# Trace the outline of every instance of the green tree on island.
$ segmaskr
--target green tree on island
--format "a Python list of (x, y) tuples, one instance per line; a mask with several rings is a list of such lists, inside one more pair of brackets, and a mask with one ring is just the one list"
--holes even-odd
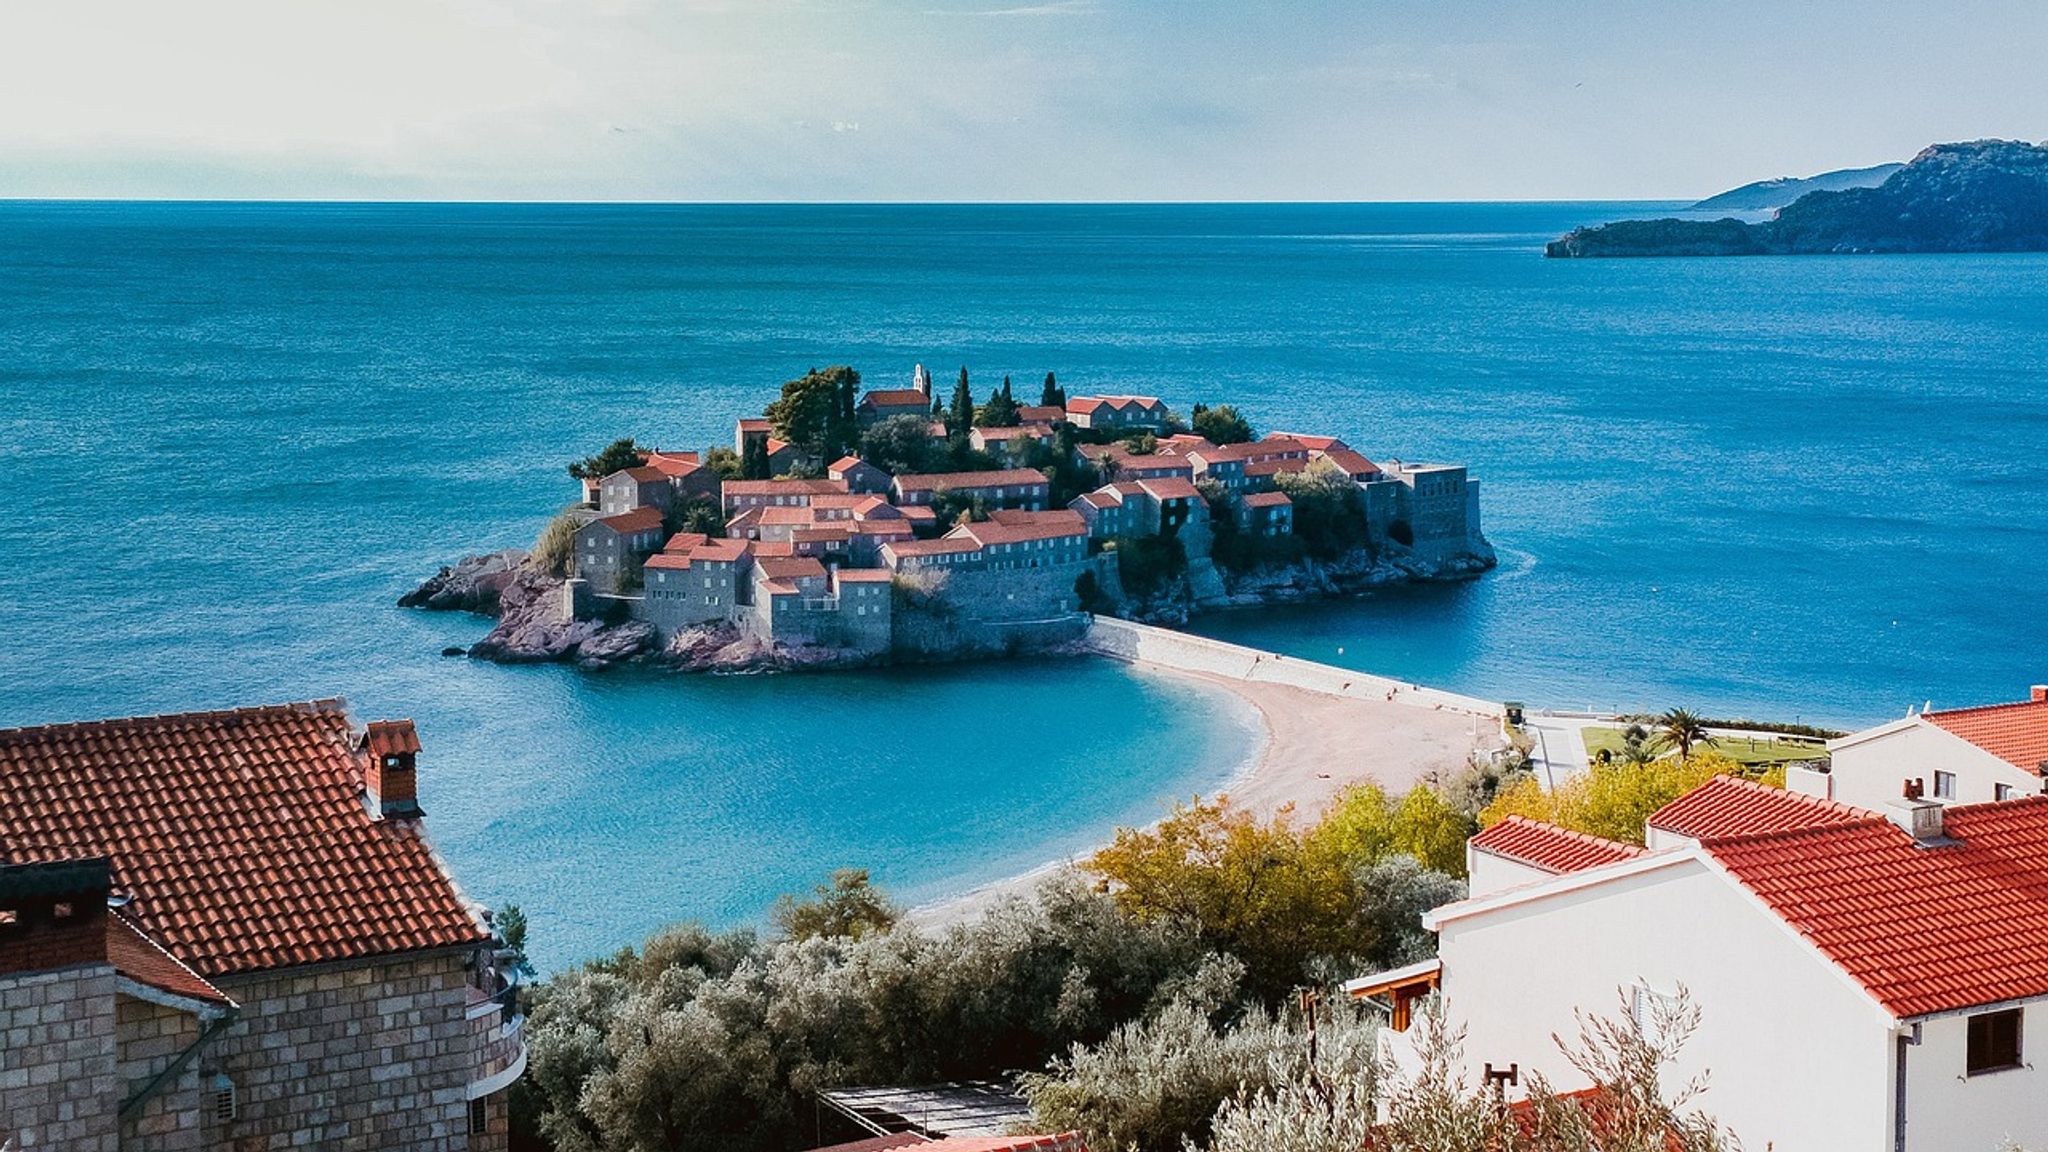
[(1255, 440), (1255, 432), (1249, 423), (1232, 405), (1224, 404), (1212, 408), (1198, 403), (1192, 408), (1191, 423), (1193, 432), (1220, 446)]
[(596, 454), (568, 464), (568, 472), (573, 478), (599, 480), (618, 471), (642, 465), (649, 450), (638, 446), (635, 440), (629, 437), (616, 440)]
[(783, 384), (780, 398), (769, 404), (765, 412), (776, 437), (792, 445), (803, 455), (815, 461), (829, 461), (840, 457), (852, 446), (856, 433), (852, 398), (858, 389), (859, 375), (854, 369), (843, 365), (809, 371), (805, 376)]
[(740, 458), (740, 466), (741, 478), (747, 480), (768, 480), (771, 466), (764, 438), (756, 436), (747, 438), (744, 444), (744, 451)]
[(940, 470), (936, 458), (939, 450), (932, 439), (928, 419), (913, 415), (897, 415), (877, 422), (863, 433), (859, 442), (860, 454), (867, 462), (892, 475), (925, 473)]
[(975, 420), (975, 426), (1000, 428), (1015, 427), (1019, 422), (1019, 406), (1012, 395), (1010, 378), (1005, 375), (1002, 385), (992, 393), (988, 402), (982, 406)]
[(960, 370), (946, 422), (949, 435), (956, 443), (964, 443), (974, 420), (975, 408), (967, 369), (964, 365)]
[(722, 480), (735, 480), (744, 478), (742, 462), (738, 453), (729, 447), (715, 446), (705, 450), (701, 457), (701, 465)]
[(1053, 372), (1048, 372), (1045, 377), (1040, 398), (1040, 406), (1055, 406), (1064, 409), (1066, 401), (1066, 395), (1063, 388), (1058, 385)]

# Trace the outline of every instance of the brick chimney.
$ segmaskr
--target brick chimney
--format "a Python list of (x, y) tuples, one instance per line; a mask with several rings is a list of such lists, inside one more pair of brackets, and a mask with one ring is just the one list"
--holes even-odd
[(2037, 703), (2048, 702), (2048, 685), (2031, 685), (2030, 696), (2031, 701)]
[(0, 976), (41, 971), (107, 961), (107, 900), (110, 884), (108, 860), (101, 857), (32, 864), (0, 865)]
[(416, 779), (416, 759), (420, 746), (413, 723), (409, 720), (375, 721), (368, 723), (360, 745), (366, 756), (365, 785), (369, 806), (382, 820), (416, 819), (424, 815), (417, 802)]
[(1889, 802), (1886, 813), (1888, 819), (1910, 835), (1922, 847), (1949, 843), (1944, 832), (1943, 805), (1924, 796), (1924, 783), (1916, 779), (1907, 779), (1900, 798)]

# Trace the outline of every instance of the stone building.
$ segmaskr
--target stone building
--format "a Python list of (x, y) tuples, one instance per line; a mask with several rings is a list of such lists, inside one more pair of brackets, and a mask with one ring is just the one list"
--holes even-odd
[(1383, 547), (1390, 541), (1431, 560), (1445, 559), (1470, 552), (1481, 538), (1478, 480), (1470, 480), (1463, 465), (1411, 464), (1392, 459), (1381, 472), (1381, 478), (1362, 485), (1365, 497), (1368, 534), (1375, 545)]
[(1045, 474), (1035, 469), (1022, 468), (975, 472), (923, 474), (903, 474), (895, 477), (892, 486), (895, 503), (902, 506), (929, 506), (942, 491), (979, 499), (993, 507), (1011, 509), (1044, 510), (1049, 499), (1050, 483)]
[(575, 532), (571, 567), (573, 576), (587, 581), (592, 590), (609, 594), (620, 593), (639, 579), (641, 560), (662, 548), (664, 516), (660, 508), (645, 506), (620, 514), (600, 517), (585, 524)]
[(667, 633), (692, 626), (725, 621), (733, 616), (743, 594), (751, 559), (745, 541), (707, 538), (701, 534), (678, 533), (661, 552), (643, 563), (643, 598), (636, 602), (637, 615)]
[(287, 1149), (505, 1149), (505, 1091), (525, 1067), (521, 1024), (481, 910), (465, 900), (424, 838), (414, 784), (419, 743), (410, 722), (355, 724), (338, 700), (0, 731), (0, 1095), (0, 1147), (91, 1152)]
[(1065, 406), (1065, 418), (1078, 428), (1141, 431), (1158, 431), (1164, 427), (1169, 412), (1163, 401), (1153, 397), (1114, 395), (1069, 398)]
[(644, 507), (652, 507), (665, 510), (672, 504), (674, 489), (667, 471), (645, 464), (615, 472), (602, 478), (598, 495), (598, 509), (601, 516), (615, 516)]

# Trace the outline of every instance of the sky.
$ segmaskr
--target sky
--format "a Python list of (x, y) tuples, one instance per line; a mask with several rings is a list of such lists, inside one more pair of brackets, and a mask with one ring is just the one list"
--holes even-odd
[(2036, 0), (1828, 2), (1549, 0), (488, 0), (0, 0), (0, 197), (749, 201), (1473, 200), (1695, 198), (1759, 178), (1906, 159), (1929, 142), (1987, 137), (2048, 138), (2048, 5)]

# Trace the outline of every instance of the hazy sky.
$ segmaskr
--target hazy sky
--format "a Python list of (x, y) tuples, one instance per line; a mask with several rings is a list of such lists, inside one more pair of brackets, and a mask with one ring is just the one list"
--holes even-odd
[(1933, 140), (2048, 136), (2048, 5), (2040, 0), (1828, 3), (1409, 0), (715, 0), (544, 2), (540, 0), (0, 0), (0, 196), (746, 200), (1496, 199), (1693, 197), (1760, 177), (1903, 159)]

